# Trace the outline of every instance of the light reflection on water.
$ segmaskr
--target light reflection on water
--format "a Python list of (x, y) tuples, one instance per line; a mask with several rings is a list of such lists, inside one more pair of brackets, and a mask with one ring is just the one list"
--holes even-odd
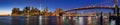
[[(88, 22), (90, 22), (88, 21), (88, 17), (82, 17), (82, 16), (79, 16), (79, 17), (73, 17), (73, 23), (74, 23), (74, 25), (88, 25)], [(12, 25), (12, 17), (9, 16), (8, 17), (0, 17), (0, 25)], [(55, 21), (56, 21), (56, 19), (55, 16), (50, 16), (50, 17), (48, 17), (48, 23), (49, 25), (56, 25), (56, 22)], [(63, 17), (63, 23), (64, 23), (64, 25), (70, 25), (70, 23), (71, 21), (70, 21), (71, 20), (70, 17)], [(18, 17), (18, 22), (19, 22), (19, 25), (25, 25), (25, 17), (22, 17), (22, 16)], [(39, 23), (39, 25), (45, 25), (45, 17), (39, 16), (39, 20), (36, 21), (40, 21), (38, 22)], [(91, 22), (93, 22), (91, 23), (92, 25), (98, 25), (98, 23), (99, 21), (97, 21), (96, 17), (91, 17)], [(58, 18), (58, 19), (60, 19)], [(59, 20), (58, 20), (59, 21)], [(32, 23), (31, 23), (32, 24)], [(37, 25), (37, 24), (36, 25)]]

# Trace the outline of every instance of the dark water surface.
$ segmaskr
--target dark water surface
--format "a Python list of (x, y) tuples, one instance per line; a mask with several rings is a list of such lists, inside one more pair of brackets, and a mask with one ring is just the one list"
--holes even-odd
[[(70, 24), (75, 25), (88, 25), (89, 22), (93, 22), (90, 24), (94, 25), (98, 25), (99, 23), (100, 22), (96, 20), (96, 17), (91, 17), (92, 20), (91, 21), (87, 20), (90, 18), (86, 17), (73, 17), (73, 19), (72, 21), (70, 17), (63, 17), (63, 25), (72, 25)], [(15, 17), (8, 16), (4, 17), (0, 17), (0, 25), (26, 25), (26, 21), (27, 23), (26, 18), (26, 17), (21, 16)], [(31, 19), (27, 21), (29, 21), (29, 25), (45, 25), (46, 24), (45, 21), (45, 17), (41, 17), (41, 19), (38, 17), (40, 16), (36, 17), (28, 17)], [(56, 18), (55, 16), (50, 16), (47, 18), (48, 22), (47, 21), (48, 25), (58, 25), (56, 23), (56, 19), (58, 19), (58, 24), (60, 22), (60, 18), (59, 20), (60, 17)], [(16, 23), (17, 22), (17, 24), (13, 24)], [(98, 18), (98, 20), (99, 20), (99, 19)]]
[(6, 16), (8, 17), (0, 17), (0, 25), (12, 25), (12, 17)]

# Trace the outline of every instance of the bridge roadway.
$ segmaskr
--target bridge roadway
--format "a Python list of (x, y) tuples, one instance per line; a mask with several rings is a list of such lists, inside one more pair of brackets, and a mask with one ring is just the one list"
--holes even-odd
[(61, 12), (66, 12), (79, 10), (84, 10), (95, 9), (110, 9), (114, 10), (115, 7), (109, 6), (86, 6), (88, 7), (76, 8), (72, 9), (63, 11)]

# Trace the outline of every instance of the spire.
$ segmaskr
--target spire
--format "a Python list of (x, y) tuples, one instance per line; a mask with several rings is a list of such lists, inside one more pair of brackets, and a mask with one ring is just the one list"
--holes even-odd
[(32, 5), (32, 10), (34, 10), (34, 7)]
[(48, 6), (46, 6), (46, 9), (48, 9)]
[(118, 4), (118, 0), (114, 0), (114, 5), (117, 6)]
[(45, 11), (48, 12), (48, 6), (46, 6)]
[(40, 11), (44, 11), (42, 9), (42, 5), (40, 3)]

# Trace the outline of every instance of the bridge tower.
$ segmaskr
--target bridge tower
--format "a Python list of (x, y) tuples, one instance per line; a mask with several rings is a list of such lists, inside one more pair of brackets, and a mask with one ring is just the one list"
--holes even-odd
[[(115, 16), (111, 16), (109, 17), (110, 25), (120, 25), (119, 23), (120, 23), (119, 11), (118, 4), (118, 0), (114, 0), (114, 12)], [(114, 23), (114, 21), (115, 21), (115, 22)]]
[(114, 0), (114, 6), (115, 10), (114, 8), (114, 13), (117, 17), (119, 15), (119, 11), (118, 4), (118, 0)]

